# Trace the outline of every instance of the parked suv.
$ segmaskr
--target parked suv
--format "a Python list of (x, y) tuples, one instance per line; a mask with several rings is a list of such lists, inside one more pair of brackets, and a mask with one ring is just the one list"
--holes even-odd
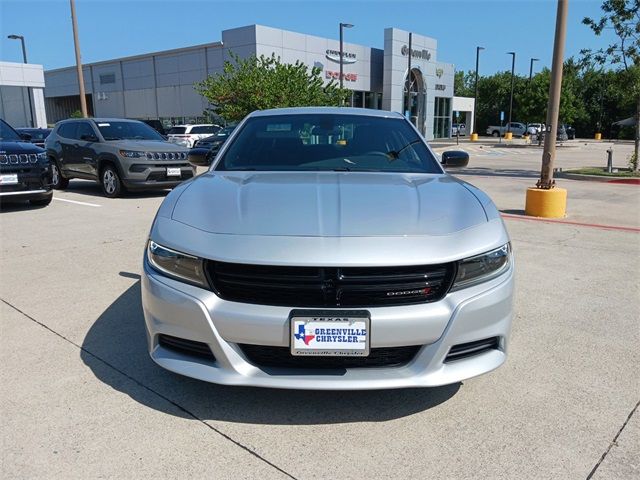
[(187, 149), (166, 142), (157, 131), (140, 121), (123, 119), (72, 119), (58, 122), (44, 144), (51, 161), (54, 189), (66, 189), (69, 179), (78, 178), (99, 181), (106, 197), (117, 197), (126, 190), (173, 188), (182, 181), (194, 176), (195, 170), (187, 161)]
[(212, 124), (190, 125), (180, 125), (170, 128), (167, 133), (169, 142), (190, 148), (194, 146), (197, 141), (216, 134), (222, 127)]
[(36, 205), (48, 205), (52, 200), (51, 177), (51, 168), (45, 150), (24, 140), (16, 131), (0, 118), (0, 202), (5, 202), (11, 200), (27, 200)]

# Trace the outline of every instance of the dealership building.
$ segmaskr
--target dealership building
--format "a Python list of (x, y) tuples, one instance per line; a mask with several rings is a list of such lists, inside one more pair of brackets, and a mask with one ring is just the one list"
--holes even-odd
[[(87, 64), (83, 66), (88, 109), (91, 116), (159, 119), (166, 125), (203, 122), (208, 103), (194, 88), (194, 84), (215, 73), (222, 72), (224, 61), (230, 59), (230, 52), (243, 57), (274, 54), (286, 63), (302, 62), (309, 66), (319, 67), (326, 82), (340, 79), (340, 41), (257, 25), (252, 25), (223, 31), (221, 41), (207, 44)], [(394, 28), (386, 28), (384, 32), (384, 50), (345, 42), (343, 48), (343, 85), (351, 91), (351, 106), (400, 112), (410, 118), (427, 139), (451, 136), (452, 113), (455, 108), (453, 95), (454, 65), (437, 61), (437, 43), (435, 39)], [(80, 107), (76, 69), (69, 67), (45, 72), (45, 102), (48, 119), (52, 122), (66, 118)], [(466, 109), (466, 124), (471, 125), (473, 103), (463, 102)]]
[(41, 65), (0, 61), (0, 117), (15, 128), (28, 127), (47, 128), (47, 119), (45, 110), (44, 91), (45, 82), (43, 66)]

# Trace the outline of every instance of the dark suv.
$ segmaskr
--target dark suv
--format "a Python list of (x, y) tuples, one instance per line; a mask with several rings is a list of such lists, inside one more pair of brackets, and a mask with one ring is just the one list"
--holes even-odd
[(45, 147), (52, 163), (53, 180), (54, 188), (63, 189), (67, 187), (69, 179), (78, 178), (99, 181), (106, 197), (116, 197), (127, 190), (158, 189), (173, 188), (183, 181), (194, 176), (195, 170), (187, 161), (187, 149), (165, 141), (159, 133), (144, 123), (136, 120), (101, 118), (73, 119), (58, 122), (46, 140)]
[(48, 205), (52, 200), (51, 177), (51, 169), (45, 150), (24, 140), (19, 134), (0, 118), (0, 203), (12, 200), (27, 200), (36, 205)]

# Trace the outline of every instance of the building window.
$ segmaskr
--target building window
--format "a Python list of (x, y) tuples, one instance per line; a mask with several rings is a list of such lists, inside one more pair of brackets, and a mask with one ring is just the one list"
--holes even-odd
[(115, 75), (116, 74), (113, 73), (109, 74), (102, 74), (99, 76), (101, 85), (108, 84), (115, 84), (116, 80), (115, 79)]
[(448, 138), (451, 134), (451, 98), (445, 97), (435, 97), (434, 108), (433, 133), (433, 138)]

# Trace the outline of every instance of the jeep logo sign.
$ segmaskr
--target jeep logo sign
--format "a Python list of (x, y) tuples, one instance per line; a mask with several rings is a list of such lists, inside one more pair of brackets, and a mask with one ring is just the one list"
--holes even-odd
[[(431, 54), (428, 50), (424, 49), (420, 50), (415, 49), (411, 49), (411, 56), (414, 58), (423, 59), (429, 61), (431, 58)], [(409, 48), (407, 45), (403, 45), (401, 49), (401, 51), (402, 55), (407, 56), (409, 52)]]

